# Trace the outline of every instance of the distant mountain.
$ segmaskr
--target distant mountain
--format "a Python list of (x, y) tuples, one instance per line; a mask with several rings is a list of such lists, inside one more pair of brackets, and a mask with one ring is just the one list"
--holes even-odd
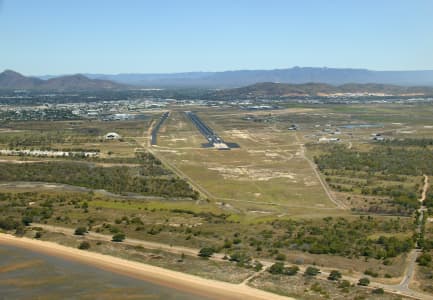
[(326, 97), (339, 96), (343, 96), (349, 94), (353, 94), (377, 96), (384, 96), (388, 95), (399, 96), (433, 96), (433, 87), (424, 87), (420, 86), (410, 87), (381, 84), (346, 84), (338, 86), (320, 83), (292, 84), (265, 82), (239, 88), (220, 90), (209, 95), (213, 98), (230, 99), (252, 99), (275, 98), (305, 97), (310, 96), (322, 96)]
[(84, 74), (90, 78), (109, 80), (125, 84), (147, 87), (170, 88), (189, 88), (193, 87), (208, 88), (216, 88), (218, 89), (240, 87), (261, 82), (267, 82), (301, 84), (311, 82), (319, 82), (334, 85), (340, 85), (350, 83), (373, 83), (388, 84), (408, 86), (433, 86), (433, 70), (423, 71), (375, 71), (363, 69), (316, 68), (308, 67), (304, 68), (298, 67), (293, 68), (269, 70), (246, 70), (215, 72), (200, 72), (178, 73), (156, 74), (119, 74), (115, 75), (93, 74)]
[(5, 70), (4, 72), (0, 73), (0, 88), (5, 88), (10, 89), (8, 88), (19, 89), (26, 88), (32, 86), (37, 86), (43, 83), (43, 80), (36, 78), (30, 77), (26, 77), (19, 73), (15, 72), (11, 70)]
[(93, 90), (116, 89), (125, 88), (125, 85), (109, 81), (107, 80), (91, 79), (81, 74), (56, 77), (45, 80), (33, 77), (27, 77), (14, 71), (6, 70), (0, 74), (0, 89), (28, 89), (51, 90)]
[[(429, 71), (375, 71), (360, 69), (314, 68), (305, 68), (295, 67), (287, 69), (263, 70), (247, 70), (216, 72), (200, 72), (157, 74), (119, 74), (115, 75), (95, 74), (56, 76), (27, 77), (10, 70), (0, 73), (0, 89), (10, 88), (45, 89), (122, 89), (132, 86), (151, 88), (196, 88), (221, 89), (229, 89), (247, 86), (265, 82), (273, 83), (304, 84), (312, 82), (318, 82), (328, 85), (330, 90), (334, 86), (340, 86), (348, 84), (347, 88), (354, 88), (349, 84), (371, 84), (370, 89), (375, 84), (402, 86), (433, 86), (433, 70)], [(380, 89), (380, 85), (375, 87)]]

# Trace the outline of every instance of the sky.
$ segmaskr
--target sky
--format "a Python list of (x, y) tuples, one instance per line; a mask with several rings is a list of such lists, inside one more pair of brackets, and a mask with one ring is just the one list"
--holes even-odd
[(0, 0), (0, 70), (10, 69), (29, 75), (87, 73), (161, 73), (172, 72), (286, 68), (296, 66), (308, 67), (365, 68), (375, 70), (420, 70), (433, 69), (433, 0), (211, 0), (14, 0)]

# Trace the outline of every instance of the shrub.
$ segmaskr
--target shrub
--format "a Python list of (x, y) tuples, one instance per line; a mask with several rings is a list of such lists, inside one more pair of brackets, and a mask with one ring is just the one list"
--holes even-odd
[(351, 283), (347, 280), (343, 280), (339, 283), (338, 287), (341, 288), (347, 288), (351, 287)]
[(366, 269), (368, 270), (364, 271), (364, 274), (367, 275), (372, 276), (370, 277), (375, 277), (375, 278), (379, 276), (380, 275), (376, 272), (370, 269)]
[(208, 258), (212, 256), (215, 252), (214, 248), (210, 247), (205, 247), (201, 249), (200, 250), (198, 256), (205, 258)]
[(321, 271), (317, 268), (315, 267), (311, 267), (311, 266), (307, 268), (304, 275), (307, 276), (315, 276), (319, 274), (320, 272)]
[(363, 286), (368, 286), (370, 284), (370, 280), (367, 278), (366, 277), (359, 279), (358, 284), (358, 285)]
[(281, 261), (285, 261), (286, 259), (286, 255), (285, 255), (281, 253), (277, 254), (277, 255), (275, 259)]
[(287, 267), (285, 270), (285, 274), (289, 276), (293, 276), (297, 274), (299, 270), (299, 267), (297, 266), (290, 266), (292, 267)]
[(22, 219), (22, 223), (26, 226), (28, 226), (33, 222), (33, 218), (30, 216), (24, 216)]
[(379, 294), (380, 295), (384, 294), (384, 290), (381, 288), (377, 288), (373, 290), (372, 293), (375, 294)]
[(85, 235), (83, 234), (87, 233), (87, 228), (85, 227), (78, 227), (77, 229), (76, 227), (74, 234), (77, 235)]
[(83, 241), (83, 243), (82, 241), (78, 247), (78, 249), (85, 250), (89, 249), (90, 247), (90, 243), (86, 241)]
[(418, 257), (416, 261), (417, 261), (419, 265), (423, 266), (427, 266), (432, 261), (432, 257), (428, 253), (424, 253), (422, 254)]
[(254, 270), (257, 272), (261, 271), (263, 268), (263, 264), (261, 262), (257, 261), (255, 261), (254, 264)]
[(275, 262), (269, 269), (269, 273), (274, 274), (283, 274), (284, 272), (284, 263), (280, 262)]
[(329, 275), (328, 278), (328, 280), (335, 281), (337, 281), (342, 278), (342, 274), (338, 271), (336, 270), (332, 270)]
[(126, 238), (125, 234), (121, 233), (116, 233), (118, 234), (113, 235), (112, 240), (114, 242), (120, 242), (124, 241), (125, 237)]
[(233, 261), (238, 263), (239, 266), (244, 266), (249, 264), (251, 260), (251, 257), (247, 254), (246, 253), (237, 251), (237, 252), (232, 253), (230, 256), (229, 261)]

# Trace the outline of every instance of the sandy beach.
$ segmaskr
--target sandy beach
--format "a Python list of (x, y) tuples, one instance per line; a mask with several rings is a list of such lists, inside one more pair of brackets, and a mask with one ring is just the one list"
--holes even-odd
[(234, 284), (206, 279), (199, 277), (153, 266), (93, 252), (85, 251), (60, 245), (55, 243), (24, 238), (20, 238), (6, 234), (0, 234), (0, 244), (9, 245), (26, 249), (28, 250), (79, 262), (94, 266), (98, 268), (124, 275), (156, 284), (172, 288), (213, 299), (228, 299), (275, 300), (283, 299), (287, 300), (292, 298), (285, 297), (263, 291), (239, 284)]

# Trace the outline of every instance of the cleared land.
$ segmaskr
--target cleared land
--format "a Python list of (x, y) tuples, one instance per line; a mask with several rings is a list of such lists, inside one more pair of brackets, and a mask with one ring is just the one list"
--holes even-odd
[(218, 132), (224, 140), (234, 141), (239, 144), (241, 148), (224, 151), (200, 147), (204, 140), (198, 131), (181, 112), (173, 112), (172, 117), (162, 128), (161, 145), (152, 149), (157, 155), (168, 161), (199, 185), (205, 189), (214, 200), (230, 203), (235, 202), (241, 202), (255, 204), (273, 204), (291, 208), (303, 207), (331, 209), (336, 206), (329, 200), (312, 169), (301, 153), (301, 147), (296, 138), (295, 134), (281, 129), (277, 129), (271, 125), (254, 129), (249, 122), (240, 120), (228, 111), (226, 115), (198, 114)]

